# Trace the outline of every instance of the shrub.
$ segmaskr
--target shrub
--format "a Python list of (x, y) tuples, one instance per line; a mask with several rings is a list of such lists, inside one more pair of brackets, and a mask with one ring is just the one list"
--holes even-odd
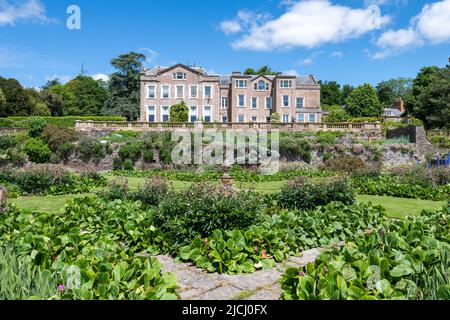
[(160, 204), (154, 218), (154, 224), (160, 226), (165, 235), (165, 240), (169, 245), (173, 249), (188, 242), (197, 236), (205, 237), (212, 233), (216, 229), (232, 229), (236, 228), (240, 229), (245, 228), (253, 224), (257, 221), (262, 209), (260, 198), (255, 194), (251, 192), (234, 192), (215, 186), (207, 184), (199, 184), (182, 193), (170, 193)]
[(148, 148), (143, 151), (143, 158), (144, 162), (149, 163), (153, 162), (154, 160), (154, 153), (152, 149)]
[(275, 112), (276, 113), (272, 113), (270, 117), (270, 122), (273, 123), (280, 123), (281, 119), (281, 118), (280, 114)]
[(68, 185), (73, 183), (74, 176), (60, 166), (46, 165), (36, 165), (26, 169), (15, 171), (12, 175), (10, 182), (15, 184), (23, 191), (29, 194), (38, 194), (56, 185)]
[(123, 164), (122, 160), (118, 157), (114, 157), (113, 160), (113, 170), (118, 171), (123, 169)]
[(47, 123), (44, 118), (38, 117), (30, 117), (27, 121), (27, 123), (28, 133), (30, 137), (35, 138), (40, 137)]
[(42, 135), (43, 139), (45, 140), (52, 151), (56, 152), (62, 144), (72, 142), (76, 140), (76, 133), (72, 130), (58, 127), (54, 125), (46, 125), (45, 129), (43, 130)]
[(28, 156), (30, 161), (34, 162), (35, 163), (48, 163), (50, 160), (52, 153), (48, 146), (40, 139), (37, 139), (33, 138), (28, 140), (25, 146), (24, 151)]
[(363, 171), (367, 169), (366, 163), (360, 158), (355, 156), (350, 156), (346, 155), (344, 156), (336, 157), (325, 161), (325, 166), (327, 170), (338, 172), (351, 173), (357, 171)]
[[(127, 120), (124, 117), (116, 116), (66, 116), (64, 117), (40, 117), (43, 119), (49, 124), (55, 125), (59, 127), (71, 128), (75, 127), (76, 120), (80, 120), (84, 121), (88, 120), (97, 121), (123, 121)], [(22, 123), (26, 123), (29, 117), (8, 117), (5, 121), (11, 122), (13, 127), (16, 126), (23, 126)]]
[(170, 122), (187, 122), (188, 120), (189, 114), (189, 110), (185, 103), (181, 101), (181, 103), (174, 105), (170, 108)]
[(305, 162), (310, 163), (312, 158), (311, 151), (311, 146), (309, 142), (303, 139), (298, 139), (290, 137), (284, 137), (280, 139), (280, 155), (281, 155), (289, 159), (299, 158)]
[(142, 143), (134, 142), (130, 143), (128, 143), (120, 148), (118, 153), (121, 159), (124, 161), (128, 159), (132, 160), (133, 163), (139, 159), (141, 157), (142, 153)]
[(330, 132), (321, 132), (316, 135), (317, 141), (318, 143), (323, 144), (334, 144), (336, 143), (336, 139), (342, 135), (340, 133)]
[(124, 170), (129, 171), (135, 170), (134, 169), (134, 164), (132, 160), (131, 159), (127, 159), (123, 162), (123, 166)]
[(86, 137), (82, 137), (79, 141), (76, 149), (79, 156), (83, 161), (87, 162), (92, 160), (97, 163), (106, 156), (105, 148), (99, 141), (93, 138)]
[(355, 203), (355, 194), (348, 180), (340, 178), (335, 178), (324, 180), (320, 182), (312, 182), (303, 177), (298, 177), (293, 180), (283, 187), (281, 192), (279, 195), (279, 205), (284, 208), (305, 210), (314, 208), (320, 206), (327, 205), (328, 203), (338, 201), (348, 205)]
[(65, 162), (67, 162), (69, 159), (74, 150), (74, 148), (72, 144), (68, 142), (64, 142), (58, 147), (57, 154), (60, 159)]
[(156, 176), (154, 177), (147, 178), (144, 184), (138, 188), (138, 190), (130, 195), (130, 198), (135, 201), (140, 201), (148, 205), (154, 206), (159, 204), (162, 199), (166, 196), (169, 190), (168, 184), (166, 179), (161, 177)]
[(98, 193), (100, 197), (104, 198), (111, 201), (112, 200), (122, 200), (127, 199), (128, 195), (129, 188), (128, 187), (128, 182), (126, 178), (117, 178), (109, 183), (104, 191)]
[(16, 137), (15, 136), (5, 135), (0, 135), (0, 152), (8, 150), (8, 149), (16, 147), (18, 145), (18, 141)]

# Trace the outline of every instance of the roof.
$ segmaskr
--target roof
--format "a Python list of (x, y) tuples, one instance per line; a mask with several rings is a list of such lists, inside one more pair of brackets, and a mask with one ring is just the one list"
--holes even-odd
[(384, 115), (392, 116), (396, 116), (399, 117), (403, 114), (400, 110), (393, 108), (387, 108), (385, 109), (384, 110)]
[(297, 86), (306, 85), (315, 85), (317, 84), (314, 78), (310, 76), (298, 76), (296, 79), (296, 84)]

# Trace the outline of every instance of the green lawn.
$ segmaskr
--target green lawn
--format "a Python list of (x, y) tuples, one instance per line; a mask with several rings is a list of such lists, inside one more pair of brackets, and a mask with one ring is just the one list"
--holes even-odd
[[(445, 202), (438, 202), (422, 200), (387, 197), (358, 195), (357, 202), (369, 203), (370, 202), (375, 205), (380, 205), (385, 208), (388, 216), (395, 218), (403, 218), (409, 215), (419, 215), (423, 210), (432, 211), (441, 209), (445, 204)], [(8, 200), (11, 203), (15, 202), (19, 207), (32, 210), (38, 210), (52, 212), (57, 212), (64, 207), (65, 202), (70, 198), (86, 196), (90, 194), (83, 194), (81, 195), (47, 196), (41, 197), (34, 196), (30, 197), (24, 197)], [(263, 193), (273, 193), (279, 191), (287, 181), (279, 181), (277, 182), (247, 183), (234, 182), (235, 187), (242, 189), (252, 190)], [(184, 190), (189, 189), (192, 183), (179, 181), (171, 181), (171, 190)], [(130, 190), (136, 190), (138, 186), (144, 183), (145, 178), (140, 178), (128, 177), (128, 182)], [(108, 180), (114, 180), (116, 177), (108, 177)]]
[(375, 205), (379, 205), (385, 208), (388, 216), (396, 218), (404, 218), (409, 215), (416, 215), (420, 214), (423, 210), (432, 211), (438, 210), (443, 208), (446, 203), (444, 202), (438, 202), (426, 200), (409, 199), (392, 197), (360, 195), (357, 197), (357, 201), (365, 203), (369, 203), (370, 202)]

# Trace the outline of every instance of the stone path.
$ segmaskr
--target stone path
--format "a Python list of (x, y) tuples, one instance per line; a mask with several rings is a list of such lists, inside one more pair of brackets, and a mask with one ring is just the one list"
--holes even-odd
[(286, 261), (269, 270), (261, 270), (251, 274), (233, 275), (209, 273), (188, 263), (175, 263), (172, 257), (165, 255), (156, 256), (162, 265), (162, 271), (176, 274), (179, 288), (178, 293), (182, 300), (278, 300), (282, 292), (279, 282), (280, 277), (287, 268), (304, 266), (309, 262), (314, 262), (321, 251), (318, 249), (304, 251), (300, 257), (291, 257)]

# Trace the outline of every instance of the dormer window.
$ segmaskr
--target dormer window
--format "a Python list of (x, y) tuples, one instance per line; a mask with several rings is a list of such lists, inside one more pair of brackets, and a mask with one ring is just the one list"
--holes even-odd
[(280, 87), (283, 88), (291, 88), (292, 86), (292, 81), (290, 80), (281, 80), (280, 83)]
[(254, 84), (254, 87), (255, 91), (268, 91), (269, 89), (269, 83), (266, 82), (262, 80), (258, 81), (258, 82)]
[(236, 80), (236, 88), (246, 88), (247, 86), (247, 80)]
[(182, 72), (177, 72), (173, 74), (173, 79), (176, 80), (186, 80), (186, 73)]

